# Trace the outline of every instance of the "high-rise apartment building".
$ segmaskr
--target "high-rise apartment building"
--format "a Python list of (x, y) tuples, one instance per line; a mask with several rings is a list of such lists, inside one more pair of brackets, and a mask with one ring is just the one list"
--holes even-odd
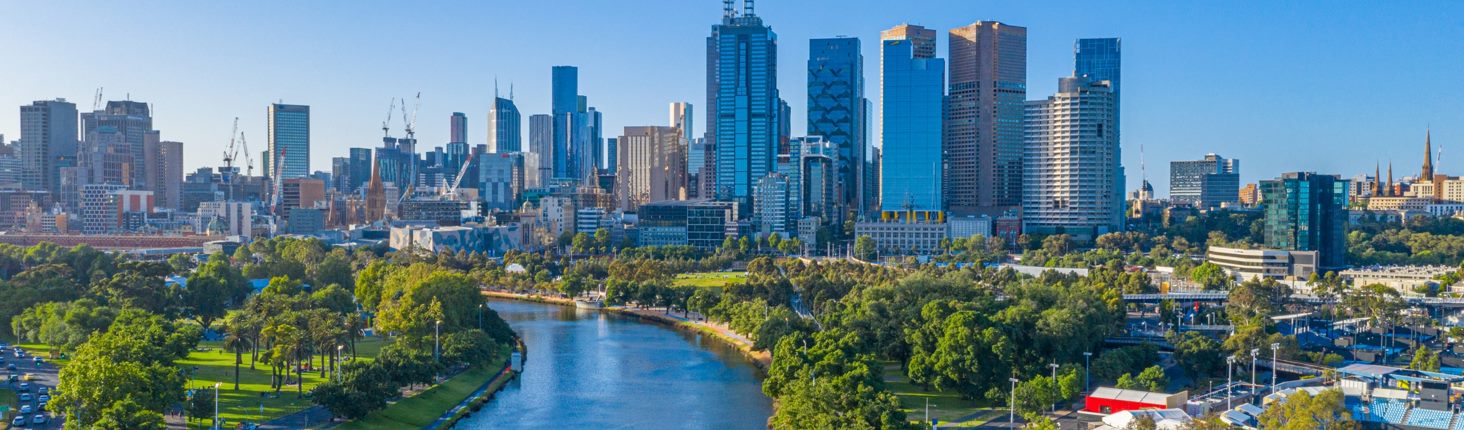
[(1115, 122), (1115, 100), (1107, 81), (1093, 81), (1081, 76), (1060, 78), (1058, 93), (1046, 99), (1027, 102), (1025, 120), (1025, 158), (1022, 199), (1023, 231), (1036, 234), (1067, 234), (1081, 241), (1090, 241), (1103, 234), (1122, 230), (1125, 204), (1119, 142)]
[(146, 135), (153, 130), (149, 104), (142, 102), (128, 100), (124, 101), (108, 101), (104, 109), (80, 114), (82, 137), (87, 136), (99, 128), (107, 127), (120, 134), (121, 140), (116, 143), (118, 151), (117, 157), (130, 158), (125, 174), (127, 176), (121, 183), (135, 189), (150, 189), (149, 179), (150, 175), (148, 171), (152, 166), (144, 163), (146, 156)]
[(553, 139), (554, 121), (552, 115), (542, 114), (537, 114), (529, 116), (529, 157), (525, 158), (528, 186), (536, 188), (548, 186), (553, 178), (554, 166), (554, 150)]
[(946, 206), (950, 210), (959, 214), (982, 213), (994, 215), (1021, 205), (1024, 135), (1023, 121), (1026, 95), (1026, 28), (997, 22), (979, 21), (949, 30), (949, 94), (945, 112), (944, 157)]
[(295, 105), (276, 103), (270, 105), (267, 112), (268, 125), (268, 149), (265, 167), (265, 175), (275, 180), (307, 177), (310, 173), (310, 107), (305, 105)]
[(624, 132), (617, 140), (619, 166), (617, 170), (615, 190), (621, 209), (633, 210), (646, 203), (669, 200), (682, 200), (686, 198), (686, 157), (680, 129), (675, 127), (654, 126), (625, 127)]
[(838, 188), (835, 183), (840, 180), (835, 167), (838, 150), (832, 143), (817, 136), (811, 136), (806, 138), (797, 140), (802, 144), (800, 150), (799, 183), (793, 185), (796, 189), (795, 193), (800, 201), (794, 203), (802, 206), (797, 209), (801, 218), (817, 217), (826, 224), (838, 221), (843, 214), (838, 212), (839, 206), (836, 192)]
[(866, 100), (864, 94), (863, 58), (859, 39), (850, 36), (809, 40), (808, 81), (807, 134), (822, 137), (837, 150), (835, 169), (838, 178), (835, 184), (837, 199), (835, 203), (841, 208), (863, 212), (862, 196), (866, 192), (863, 178), (868, 152)]
[(1347, 181), (1332, 175), (1322, 175), (1308, 172), (1284, 173), (1279, 179), (1261, 181), (1259, 187), (1265, 209), (1264, 240), (1267, 247), (1285, 250), (1318, 252), (1316, 266), (1320, 269), (1342, 268), (1346, 265)]
[(1238, 204), (1240, 183), (1239, 174), (1240, 161), (1235, 159), (1228, 159), (1212, 153), (1200, 160), (1182, 161), (1174, 161), (1170, 163), (1170, 199), (1174, 204), (1194, 206), (1200, 208), (1212, 208), (1219, 207), (1223, 204)]
[(494, 104), (488, 115), (488, 151), (493, 153), (522, 152), (521, 125), (521, 114), (512, 100), (495, 96)]
[(449, 143), (467, 143), (467, 116), (461, 112), (453, 112), (450, 117), (450, 134)]
[(145, 147), (147, 171), (150, 176), (148, 180), (154, 195), (156, 206), (160, 208), (175, 209), (181, 209), (181, 185), (183, 178), (183, 146), (181, 142), (161, 140), (158, 131), (150, 131), (145, 140)]
[(20, 157), (23, 163), (20, 169), (20, 182), (27, 190), (46, 190), (54, 196), (60, 194), (61, 168), (76, 167), (76, 147), (78, 143), (76, 136), (76, 105), (63, 98), (45, 99), (20, 107)]
[(935, 57), (935, 31), (914, 25), (900, 25), (881, 33), (881, 76), (882, 154), (880, 201), (882, 211), (939, 211), (944, 209), (943, 184), (945, 173), (942, 168), (942, 133), (945, 61)]
[(774, 160), (780, 136), (784, 134), (782, 117), (783, 109), (777, 87), (777, 36), (754, 12), (752, 2), (745, 2), (742, 11), (734, 10), (729, 1), (725, 5), (722, 21), (712, 27), (711, 35), (707, 39), (707, 125), (709, 132), (707, 142), (715, 151), (714, 194), (717, 200), (737, 202), (737, 214), (750, 214), (752, 194), (757, 181), (773, 171)]

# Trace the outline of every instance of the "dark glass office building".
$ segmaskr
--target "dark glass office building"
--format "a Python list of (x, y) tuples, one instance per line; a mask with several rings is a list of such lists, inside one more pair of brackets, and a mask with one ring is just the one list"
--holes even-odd
[(1318, 270), (1345, 268), (1348, 181), (1333, 175), (1321, 175), (1309, 172), (1285, 173), (1278, 179), (1260, 181), (1260, 187), (1265, 208), (1264, 239), (1267, 247), (1285, 250), (1314, 251), (1318, 253)]

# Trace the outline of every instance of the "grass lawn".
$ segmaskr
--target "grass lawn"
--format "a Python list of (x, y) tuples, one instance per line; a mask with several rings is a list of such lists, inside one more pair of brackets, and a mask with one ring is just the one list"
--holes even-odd
[[(243, 364), (240, 368), (240, 383), (238, 392), (233, 390), (235, 354), (225, 350), (220, 342), (200, 342), (199, 347), (208, 351), (195, 351), (176, 363), (183, 369), (194, 372), (186, 388), (195, 389), (211, 389), (216, 382), (220, 383), (220, 415), (230, 423), (238, 423), (244, 421), (261, 422), (301, 410), (312, 405), (309, 398), (299, 396), (294, 384), (283, 387), (277, 397), (267, 398), (261, 393), (274, 393), (270, 388), (270, 368), (261, 362), (252, 371), (249, 367), (249, 354), (245, 354)], [(357, 341), (357, 348), (361, 359), (369, 359), (377, 354), (384, 342), (381, 338), (369, 338)], [(303, 391), (307, 394), (316, 385), (325, 381), (318, 371), (304, 373)], [(315, 365), (319, 367), (319, 359), (315, 358)]]
[[(501, 370), (494, 366), (472, 368), (440, 384), (418, 394), (389, 405), (385, 409), (374, 412), (363, 418), (343, 424), (337, 428), (343, 430), (421, 428), (428, 426), (450, 409), (465, 399)], [(506, 346), (490, 363), (502, 363), (501, 358), (509, 352)]]
[(747, 276), (747, 272), (699, 272), (695, 273), (685, 273), (677, 275), (674, 284), (678, 286), (705, 287), (722, 287), (731, 284), (741, 284), (746, 282)]
[(924, 419), (927, 400), (930, 408), (930, 418), (939, 419), (941, 428), (974, 428), (983, 424), (998, 416), (1004, 416), (1004, 412), (984, 406), (984, 402), (962, 399), (959, 394), (924, 390), (918, 385), (911, 383), (898, 364), (894, 362), (885, 362), (883, 371), (886, 388), (898, 396), (901, 407), (910, 419), (917, 421)]
[[(56, 358), (52, 352), (52, 348), (48, 345), (36, 343), (21, 343), (13, 345), (23, 349), (31, 356), (37, 356), (42, 357), (46, 360), (58, 366), (63, 366), (69, 360)], [(13, 356), (7, 356), (6, 360), (14, 360)], [(26, 359), (29, 360), (28, 356)]]

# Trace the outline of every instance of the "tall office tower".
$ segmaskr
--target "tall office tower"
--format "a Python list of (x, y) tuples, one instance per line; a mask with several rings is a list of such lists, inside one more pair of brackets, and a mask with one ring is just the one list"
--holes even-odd
[(584, 184), (594, 184), (599, 170), (605, 169), (608, 158), (602, 132), (602, 115), (594, 107), (587, 107), (587, 101), (581, 95), (581, 105), (586, 107), (573, 115), (575, 127), (571, 132), (572, 148), (578, 156), (574, 158), (576, 162), (574, 167), (575, 177), (580, 179)]
[(529, 156), (526, 160), (526, 170), (531, 173), (526, 175), (529, 188), (545, 187), (549, 185), (554, 171), (554, 150), (553, 139), (554, 121), (552, 115), (542, 114), (538, 114), (529, 116)]
[(780, 143), (776, 157), (774, 171), (786, 180), (788, 187), (788, 203), (785, 215), (792, 224), (803, 218), (801, 209), (803, 204), (803, 197), (801, 193), (802, 173), (801, 166), (803, 151), (806, 146), (815, 146), (826, 145), (826, 141), (820, 136), (806, 136), (784, 140), (780, 139)]
[(1025, 160), (1022, 197), (1023, 231), (1038, 234), (1068, 234), (1081, 241), (1090, 241), (1103, 234), (1123, 230), (1125, 201), (1122, 191), (1123, 180), (1118, 135), (1115, 125), (1114, 96), (1105, 80), (1094, 82), (1080, 76), (1060, 78), (1058, 93), (1044, 100), (1026, 102), (1025, 133)]
[(607, 174), (614, 174), (618, 171), (619, 161), (619, 139), (613, 138), (605, 138), (605, 150), (606, 158), (602, 173)]
[(512, 100), (499, 97), (495, 97), (494, 104), (488, 115), (488, 148), (491, 153), (522, 152), (521, 133), (521, 115)]
[(22, 169), (22, 183), (25, 190), (48, 191), (55, 196), (60, 195), (61, 169), (76, 167), (78, 147), (78, 112), (74, 104), (58, 98), (54, 100), (38, 101), (20, 108), (21, 127), (19, 143), (19, 150), (23, 164)]
[(450, 117), (450, 143), (467, 143), (467, 118), (465, 114), (461, 112), (453, 112)]
[(1116, 131), (1121, 131), (1121, 123), (1118, 119), (1121, 108), (1121, 38), (1088, 38), (1076, 40), (1074, 47), (1074, 76), (1080, 76), (1087, 77), (1091, 82), (1104, 81), (1109, 81), (1114, 100), (1115, 124)]
[(553, 138), (552, 165), (555, 178), (566, 178), (574, 176), (570, 173), (570, 142), (568, 136), (574, 123), (570, 115), (578, 110), (578, 72), (576, 67), (570, 66), (555, 66), (552, 68), (551, 111), (553, 118)]
[(265, 175), (276, 181), (285, 179), (307, 177), (310, 172), (310, 106), (275, 103), (270, 105), (267, 112), (268, 124), (268, 153), (265, 166)]
[[(829, 142), (817, 136), (811, 136), (802, 142), (799, 171), (800, 175), (797, 193), (800, 200), (800, 217), (818, 217), (826, 224), (838, 221), (842, 215), (837, 212), (838, 205), (836, 197), (837, 181), (835, 165), (839, 150)], [(808, 242), (813, 238), (803, 238)]]
[(882, 123), (881, 210), (886, 211), (939, 211), (944, 209), (944, 172), (942, 168), (942, 106), (944, 94), (945, 60), (934, 57), (935, 31), (914, 25), (899, 25), (881, 33), (881, 83)]
[(81, 142), (81, 148), (78, 152), (75, 183), (78, 187), (93, 184), (106, 184), (128, 186), (131, 182), (131, 174), (137, 161), (132, 156), (126, 134), (110, 123), (92, 128)]
[(1228, 159), (1212, 153), (1200, 160), (1184, 161), (1171, 161), (1170, 166), (1170, 200), (1177, 205), (1188, 205), (1200, 208), (1212, 208), (1219, 207), (1223, 204), (1237, 204), (1239, 200), (1239, 173), (1240, 161), (1235, 159)]
[(331, 157), (331, 165), (332, 181), (326, 185), (328, 188), (334, 190), (338, 193), (345, 194), (349, 192), (350, 188), (351, 167), (352, 161), (350, 157)]
[(181, 209), (181, 183), (183, 179), (183, 168), (182, 164), (183, 146), (182, 142), (160, 140), (160, 134), (156, 131), (149, 131), (145, 141), (145, 146), (147, 171), (149, 175), (148, 182), (151, 186), (155, 200), (155, 206), (160, 208)]
[(617, 172), (615, 189), (621, 209), (634, 210), (643, 204), (660, 201), (685, 199), (686, 174), (685, 163), (686, 156), (680, 143), (681, 135), (678, 128), (661, 126), (634, 126), (624, 128), (624, 134), (617, 139), (619, 154), (617, 158), (620, 164)]
[(839, 178), (836, 182), (837, 206), (862, 213), (866, 208), (862, 203), (864, 169), (867, 157), (868, 143), (865, 138), (866, 101), (864, 93), (863, 59), (859, 39), (850, 37), (811, 39), (809, 43), (808, 78), (807, 134), (822, 137), (837, 149), (836, 168)]
[(441, 153), (441, 162), (442, 170), (447, 176), (446, 180), (450, 184), (462, 173), (464, 168), (471, 169), (471, 167), (465, 167), (465, 164), (470, 164), (471, 162), (469, 145), (465, 142), (451, 142), (446, 145), (445, 151)]
[(142, 162), (146, 159), (146, 134), (152, 130), (152, 119), (148, 103), (126, 100), (128, 101), (108, 101), (104, 109), (80, 114), (82, 136), (86, 136), (99, 127), (111, 127), (122, 134), (123, 140), (119, 143), (123, 150), (133, 161), (125, 174), (128, 178), (122, 183), (134, 189), (144, 190), (150, 189), (148, 169), (152, 166)]
[(1333, 175), (1322, 175), (1308, 172), (1284, 173), (1279, 179), (1260, 181), (1260, 190), (1265, 207), (1264, 240), (1267, 247), (1286, 250), (1316, 251), (1318, 272), (1328, 269), (1341, 268), (1346, 266), (1347, 181)]
[(878, 212), (881, 207), (880, 199), (883, 193), (881, 178), (883, 177), (882, 172), (883, 160), (881, 147), (871, 147), (869, 160), (866, 164), (865, 176), (864, 180), (865, 188), (865, 206), (872, 211)]
[(705, 191), (706, 182), (710, 177), (709, 173), (712, 168), (708, 166), (712, 160), (709, 148), (704, 137), (696, 137), (691, 140), (687, 150), (688, 154), (687, 164), (688, 172), (688, 184), (687, 188), (688, 198), (699, 198), (708, 197), (712, 194)]
[(707, 41), (707, 144), (715, 150), (714, 195), (717, 200), (736, 202), (739, 216), (749, 217), (754, 184), (772, 171), (780, 132), (781, 103), (777, 87), (777, 36), (753, 11), (753, 2), (747, 0), (741, 12), (734, 9), (731, 2), (726, 1), (721, 23), (713, 26)]
[(980, 213), (994, 215), (1022, 205), (1022, 194), (1024, 130), (1022, 124), (1026, 94), (1026, 29), (997, 22), (979, 22), (949, 30), (950, 70), (949, 95), (945, 112), (945, 196), (948, 209), (959, 214)]
[(795, 183), (788, 177), (774, 171), (761, 178), (755, 185), (753, 208), (754, 212), (752, 216), (759, 237), (766, 237), (775, 233), (785, 238), (796, 235), (797, 227), (797, 217), (794, 213), (793, 208), (797, 199), (791, 195), (791, 190), (796, 187)]
[(352, 193), (356, 192), (370, 180), (372, 169), (372, 153), (370, 148), (348, 148), (348, 162), (347, 177), (342, 180), (344, 187), (343, 192), (348, 193)]

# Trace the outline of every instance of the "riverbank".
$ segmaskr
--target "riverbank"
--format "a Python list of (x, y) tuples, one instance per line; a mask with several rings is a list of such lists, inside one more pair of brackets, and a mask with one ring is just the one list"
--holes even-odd
[(512, 347), (505, 347), (500, 350), (503, 355), (502, 366), (480, 366), (469, 368), (446, 380), (414, 395), (397, 401), (362, 418), (344, 423), (336, 428), (343, 430), (411, 428), (434, 428), (444, 425), (448, 428), (461, 417), (465, 406), (495, 391), (515, 375), (509, 363)]
[[(633, 309), (622, 307), (604, 307), (597, 310), (635, 317), (643, 321), (648, 321), (712, 338), (717, 340), (735, 349), (764, 373), (768, 370), (771, 364), (771, 351), (755, 351), (751, 341), (724, 326), (706, 321), (696, 321), (650, 309)], [(515, 300), (519, 300), (573, 307), (577, 305), (572, 299), (550, 296), (513, 293), (498, 291), (486, 290), (482, 293), (488, 297)]]

